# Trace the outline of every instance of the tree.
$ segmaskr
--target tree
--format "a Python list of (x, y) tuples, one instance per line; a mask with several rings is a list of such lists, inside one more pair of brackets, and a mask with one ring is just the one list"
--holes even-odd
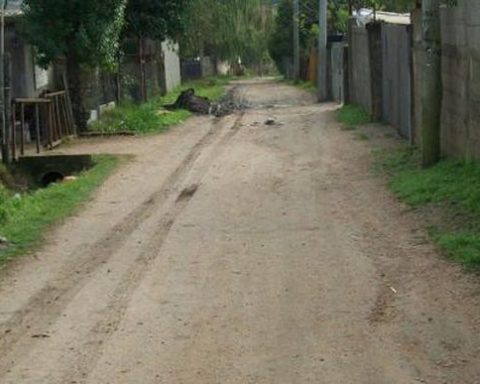
[[(285, 72), (285, 68), (283, 68), (283, 61), (284, 59), (293, 57), (293, 5), (292, 0), (282, 0), (278, 5), (274, 28), (269, 43), (269, 50), (272, 58), (281, 72)], [(302, 0), (300, 4), (299, 26), (300, 46), (300, 54), (301, 60), (306, 58), (311, 50), (316, 44), (318, 36), (318, 0)]]
[(37, 60), (42, 66), (47, 66), (56, 59), (60, 57), (66, 57), (68, 78), (75, 118), (79, 129), (85, 129), (88, 116), (84, 103), (85, 91), (82, 85), (82, 74), (85, 69), (100, 67), (110, 70), (114, 70), (117, 62), (116, 58), (119, 47), (120, 34), (124, 25), (124, 13), (127, 0), (24, 0), (25, 20), (25, 30), (29, 41), (37, 49)]
[(156, 40), (164, 41), (167, 37), (174, 38), (182, 31), (184, 24), (184, 18), (185, 8), (191, 0), (129, 0), (127, 5), (126, 16), (126, 32), (137, 37), (145, 38), (146, 37)]
[(209, 0), (192, 0), (187, 7), (185, 22), (185, 30), (182, 36), (183, 55), (192, 57), (210, 55), (215, 58), (235, 61), (240, 58), (245, 62), (255, 65), (260, 63), (268, 57), (268, 43), (271, 26), (273, 22), (273, 8), (270, 2), (263, 0), (227, 0), (223, 1)]
[(159, 41), (163, 41), (168, 38), (175, 40), (182, 29), (184, 22), (183, 17), (185, 6), (190, 0), (129, 0), (127, 5), (126, 14), (126, 23), (124, 31), (124, 37), (129, 38), (135, 38), (137, 41), (140, 72), (139, 90), (141, 100), (146, 102), (147, 96), (147, 88), (145, 71), (144, 48), (146, 38)]

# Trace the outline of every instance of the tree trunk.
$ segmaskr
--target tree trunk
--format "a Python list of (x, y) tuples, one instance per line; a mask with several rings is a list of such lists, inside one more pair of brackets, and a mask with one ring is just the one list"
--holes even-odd
[(148, 97), (147, 94), (146, 82), (145, 61), (144, 38), (139, 36), (138, 40), (139, 52), (139, 58), (140, 80), (140, 94), (141, 102), (146, 102)]
[(328, 41), (327, 8), (327, 0), (320, 0), (319, 5), (319, 26), (318, 49), (318, 75), (317, 94), (319, 102), (323, 102), (327, 101), (328, 97), (328, 52), (327, 45)]
[(299, 8), (299, 0), (294, 0), (293, 3), (293, 80), (297, 83), (300, 79), (300, 46), (299, 25), (300, 21), (299, 19), (300, 15)]
[(423, 71), (422, 98), (422, 160), (424, 166), (430, 166), (439, 161), (441, 152), (440, 143), (440, 130), (442, 99), (441, 56), (441, 41), (440, 12), (439, 10), (440, 0), (423, 0), (422, 5), (422, 14), (423, 42), (425, 54), (425, 61)]
[(85, 85), (82, 80), (82, 69), (75, 57), (67, 57), (67, 73), (70, 95), (75, 122), (79, 132), (85, 132), (87, 129), (87, 122), (89, 118), (89, 112), (85, 105)]

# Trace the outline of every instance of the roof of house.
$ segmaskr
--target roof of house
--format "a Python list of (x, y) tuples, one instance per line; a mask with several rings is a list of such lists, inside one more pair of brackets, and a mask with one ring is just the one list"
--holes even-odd
[(387, 23), (394, 24), (407, 25), (411, 24), (411, 15), (408, 13), (404, 14), (380, 11), (375, 12), (371, 9), (364, 8), (353, 14), (355, 19), (356, 19), (358, 24), (363, 26), (375, 20)]

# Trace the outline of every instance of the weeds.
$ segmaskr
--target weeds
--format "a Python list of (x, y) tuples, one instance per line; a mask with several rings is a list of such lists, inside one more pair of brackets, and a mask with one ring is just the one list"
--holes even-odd
[(301, 80), (297, 81), (286, 79), (282, 79), (281, 81), (290, 85), (294, 86), (303, 90), (307, 92), (316, 93), (317, 91), (317, 87), (313, 82), (309, 81), (305, 81)]
[(342, 107), (338, 112), (338, 120), (344, 124), (344, 130), (353, 130), (358, 126), (367, 124), (373, 122), (371, 115), (361, 107), (356, 105), (351, 104), (347, 104)]
[(358, 140), (362, 141), (366, 141), (370, 140), (370, 136), (369, 138), (368, 134), (362, 132), (358, 132), (360, 133), (355, 134), (355, 139)]
[(50, 226), (72, 214), (79, 205), (90, 197), (93, 191), (100, 186), (117, 165), (119, 160), (115, 156), (101, 156), (94, 157), (95, 167), (79, 175), (78, 180), (59, 184), (54, 184), (47, 188), (28, 193), (15, 194), (0, 185), (0, 235), (8, 240), (8, 245), (4, 245), (4, 249), (0, 249), (0, 265), (17, 256), (26, 252), (36, 245), (42, 238), (44, 233)]
[(432, 235), (436, 242), (455, 260), (469, 267), (480, 267), (480, 163), (467, 163), (455, 160), (444, 160), (429, 169), (421, 169), (418, 151), (410, 148), (400, 150), (376, 153), (381, 166), (391, 175), (390, 187), (395, 195), (413, 207), (418, 208), (430, 206), (442, 211), (442, 223), (433, 223)]
[(192, 115), (189, 111), (185, 110), (166, 111), (162, 105), (174, 103), (177, 98), (182, 91), (189, 88), (194, 88), (197, 93), (214, 101), (218, 101), (225, 93), (225, 87), (231, 78), (225, 77), (218, 77), (186, 83), (174, 91), (163, 97), (156, 97), (143, 104), (123, 103), (116, 108), (106, 113), (100, 120), (96, 122), (90, 127), (90, 131), (105, 133), (135, 133), (139, 134), (158, 133), (162, 132), (173, 126), (180, 124)]

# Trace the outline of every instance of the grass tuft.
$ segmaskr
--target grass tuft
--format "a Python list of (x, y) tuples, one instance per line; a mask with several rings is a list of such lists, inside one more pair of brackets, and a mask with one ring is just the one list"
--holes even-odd
[(110, 134), (126, 132), (139, 134), (160, 133), (167, 130), (171, 127), (180, 124), (192, 115), (189, 111), (185, 110), (167, 111), (162, 106), (166, 104), (171, 104), (175, 102), (181, 91), (190, 88), (194, 88), (197, 94), (201, 96), (206, 97), (213, 101), (217, 101), (225, 95), (225, 88), (230, 80), (229, 76), (203, 79), (198, 81), (185, 83), (174, 91), (163, 97), (159, 96), (154, 98), (143, 104), (124, 103), (109, 111), (98, 121), (91, 125), (90, 131)]
[(351, 104), (347, 104), (342, 107), (338, 112), (338, 120), (345, 125), (346, 130), (350, 129), (355, 129), (356, 126), (363, 125), (370, 123), (373, 121), (371, 116), (366, 110), (359, 106)]
[(370, 136), (367, 134), (363, 132), (359, 132), (355, 134), (355, 139), (358, 140), (362, 141), (366, 141), (370, 140)]
[(9, 241), (9, 245), (0, 250), (0, 265), (32, 249), (42, 238), (46, 230), (52, 225), (72, 214), (79, 205), (90, 197), (93, 191), (104, 182), (107, 177), (118, 165), (119, 159), (113, 156), (102, 155), (94, 157), (95, 166), (91, 169), (80, 174), (77, 180), (65, 183), (54, 184), (47, 188), (27, 193), (17, 194), (12, 193), (4, 187), (0, 185), (0, 235)]
[(469, 267), (480, 268), (480, 164), (448, 159), (442, 161), (433, 167), (425, 169), (420, 166), (419, 152), (411, 148), (404, 148), (399, 150), (377, 152), (377, 158), (381, 165), (391, 176), (390, 187), (397, 197), (416, 208), (427, 207), (433, 207), (437, 210), (441, 210), (441, 223), (435, 223), (432, 235), (436, 242), (455, 260)]
[(302, 80), (296, 81), (288, 79), (281, 78), (280, 81), (296, 87), (310, 93), (316, 93), (317, 91), (317, 87), (314, 83), (310, 81), (306, 81)]

